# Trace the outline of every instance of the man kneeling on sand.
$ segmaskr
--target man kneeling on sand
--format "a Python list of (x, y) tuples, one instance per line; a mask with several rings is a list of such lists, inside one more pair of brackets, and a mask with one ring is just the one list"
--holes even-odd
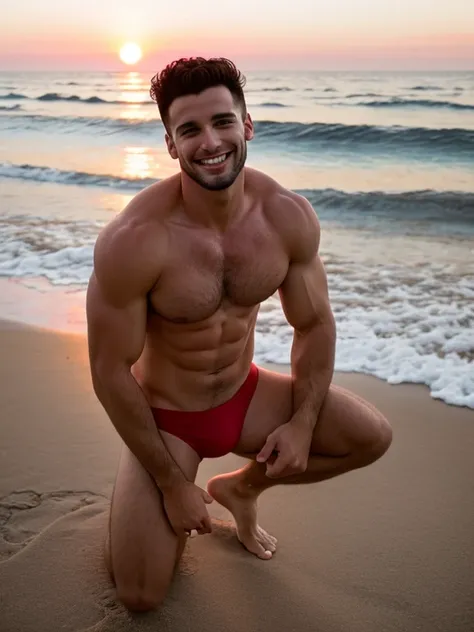
[[(257, 523), (257, 497), (273, 485), (318, 482), (367, 465), (384, 455), (391, 442), (391, 427), (379, 411), (356, 395), (332, 384), (336, 335), (324, 268), (319, 255), (320, 227), (316, 213), (307, 200), (260, 172), (246, 167), (247, 144), (255, 134), (243, 93), (245, 79), (230, 60), (194, 58), (174, 61), (152, 79), (151, 93), (159, 108), (169, 155), (179, 161), (180, 172), (141, 191), (98, 237), (87, 298), (88, 339), (94, 391), (124, 443), (111, 504), (109, 532), (106, 543), (106, 561), (120, 600), (129, 610), (153, 610), (163, 601), (190, 531), (206, 534), (212, 529), (207, 504), (215, 500), (233, 513), (238, 539), (250, 553), (266, 561), (275, 553), (278, 541)], [(260, 304), (278, 291), (287, 321), (294, 331), (291, 353), (291, 375), (278, 374), (253, 364), (255, 326)], [(222, 456), (232, 452), (250, 460), (242, 469), (211, 478), (205, 491), (194, 483), (200, 460)]]

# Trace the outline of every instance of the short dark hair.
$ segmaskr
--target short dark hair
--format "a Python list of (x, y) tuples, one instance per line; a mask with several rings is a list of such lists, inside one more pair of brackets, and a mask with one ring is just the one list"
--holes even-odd
[(238, 70), (233, 62), (225, 58), (215, 58), (205, 59), (201, 57), (180, 58), (169, 64), (152, 78), (151, 83), (150, 96), (157, 104), (163, 124), (167, 127), (168, 112), (171, 104), (176, 98), (192, 94), (198, 94), (207, 89), (221, 85), (227, 87), (233, 96), (235, 103), (241, 106), (244, 119), (247, 113), (243, 88), (246, 82), (245, 76)]

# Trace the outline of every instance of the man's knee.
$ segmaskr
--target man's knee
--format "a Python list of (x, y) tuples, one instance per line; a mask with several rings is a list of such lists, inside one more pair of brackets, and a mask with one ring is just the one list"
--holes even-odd
[(114, 577), (111, 560), (109, 538), (107, 538), (106, 547), (106, 563), (115, 585), (117, 598), (128, 610), (135, 612), (146, 612), (158, 609), (164, 601), (168, 591), (171, 580), (183, 554), (187, 538), (182, 538), (178, 543), (178, 547), (174, 569), (170, 574), (166, 573), (162, 575), (155, 574), (154, 578), (149, 580), (147, 585), (143, 586), (139, 583), (126, 578)]
[(147, 612), (155, 610), (159, 608), (163, 602), (166, 596), (168, 586), (161, 588), (157, 587), (153, 590), (138, 589), (133, 587), (121, 586), (117, 588), (117, 597), (122, 604), (129, 610), (133, 612)]
[(381, 414), (373, 423), (371, 429), (368, 433), (366, 442), (364, 442), (364, 447), (363, 451), (368, 463), (371, 463), (377, 460), (385, 454), (392, 443), (393, 435), (392, 429), (387, 419)]
[(359, 423), (354, 426), (355, 431), (352, 434), (350, 451), (353, 460), (357, 461), (357, 467), (363, 467), (376, 461), (386, 453), (392, 442), (392, 429), (386, 418), (376, 408), (371, 408)]

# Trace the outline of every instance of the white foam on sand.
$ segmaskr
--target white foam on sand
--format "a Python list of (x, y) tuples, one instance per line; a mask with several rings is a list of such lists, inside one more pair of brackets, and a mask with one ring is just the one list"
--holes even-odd
[[(428, 385), (432, 396), (451, 404), (474, 408), (474, 283), (473, 264), (465, 260), (465, 252), (459, 244), (458, 252), (443, 263), (427, 261), (425, 255), (400, 264), (400, 259), (391, 259), (388, 252), (384, 262), (379, 255), (369, 263), (354, 253), (346, 259), (328, 256), (326, 264), (331, 302), (337, 325), (336, 370), (360, 372), (376, 376), (391, 383), (409, 382)], [(272, 297), (267, 303), (257, 324), (256, 354), (260, 360), (288, 364), (291, 345), (291, 333), (277, 299)]]
[(19, 217), (9, 216), (0, 221), (0, 276), (25, 278), (42, 276), (55, 285), (87, 284), (92, 272), (93, 248), (103, 222), (73, 221), (55, 219), (48, 220), (40, 217)]
[[(405, 382), (424, 384), (429, 387), (432, 396), (451, 404), (474, 408), (474, 332), (461, 329), (456, 330), (449, 309), (441, 318), (436, 314), (430, 319), (429, 313), (412, 313), (410, 326), (406, 326), (397, 313), (398, 309), (367, 312), (361, 309), (354, 308), (336, 316), (338, 334), (335, 367), (337, 371), (358, 372), (373, 375), (393, 384)], [(289, 364), (292, 335), (291, 329), (285, 323), (284, 316), (275, 300), (275, 306), (263, 313), (263, 322), (257, 321), (256, 346), (255, 356), (258, 361)]]

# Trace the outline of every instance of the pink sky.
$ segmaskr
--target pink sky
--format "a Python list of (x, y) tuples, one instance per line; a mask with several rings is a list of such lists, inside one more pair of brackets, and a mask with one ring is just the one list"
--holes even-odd
[(463, 0), (399, 0), (391, 6), (378, 0), (299, 0), (290, 7), (265, 0), (240, 0), (238, 12), (235, 4), (220, 0), (218, 6), (209, 0), (182, 0), (165, 5), (154, 0), (136, 0), (133, 9), (109, 0), (69, 0), (61, 6), (50, 0), (24, 0), (20, 3), (10, 3), (2, 12), (2, 36), (0, 40), (0, 70), (114, 70), (129, 69), (119, 60), (118, 51), (125, 41), (135, 41), (143, 48), (144, 58), (134, 69), (150, 71), (177, 57), (200, 54), (206, 56), (229, 56), (246, 69), (314, 69), (318, 70), (397, 69), (474, 69), (474, 2)]

